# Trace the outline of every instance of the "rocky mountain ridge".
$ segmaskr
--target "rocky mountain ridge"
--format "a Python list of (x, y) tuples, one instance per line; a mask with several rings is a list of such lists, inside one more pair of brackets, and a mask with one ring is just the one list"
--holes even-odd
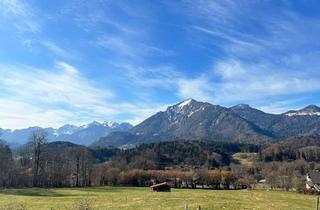
[(47, 133), (49, 141), (68, 141), (73, 143), (85, 145), (89, 145), (100, 138), (106, 136), (111, 132), (120, 131), (126, 131), (133, 127), (130, 123), (124, 123), (108, 122), (108, 121), (101, 123), (95, 121), (81, 126), (78, 126), (67, 124), (57, 129), (53, 128), (29, 127), (30, 128), (12, 130), (10, 129), (0, 129), (0, 138), (11, 144), (21, 145), (26, 143), (31, 133), (37, 130), (42, 129)]
[[(293, 136), (306, 135), (320, 135), (320, 116), (316, 114), (311, 114), (303, 115), (299, 114), (295, 115), (288, 115), (288, 113), (278, 114), (269, 114), (245, 104), (234, 106), (229, 108), (204, 102), (200, 102), (192, 99), (188, 99), (175, 105), (169, 107), (164, 111), (159, 112), (150, 117), (126, 132), (113, 132), (97, 141), (91, 146), (105, 146), (109, 145), (116, 146), (137, 145), (135, 144), (154, 142), (182, 139), (191, 140), (201, 140), (226, 141), (246, 143), (262, 144), (266, 142), (275, 141)], [(313, 105), (297, 111), (290, 111), (290, 113), (299, 113), (304, 112), (313, 113), (317, 113), (320, 108)]]

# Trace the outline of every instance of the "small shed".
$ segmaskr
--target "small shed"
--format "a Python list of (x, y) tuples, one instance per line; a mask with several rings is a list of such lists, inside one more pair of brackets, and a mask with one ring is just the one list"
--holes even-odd
[(171, 191), (171, 187), (169, 183), (168, 182), (165, 182), (161, 183), (150, 186), (151, 190), (157, 192), (169, 192)]
[(318, 171), (311, 171), (307, 174), (306, 179), (306, 188), (309, 189), (313, 189), (318, 191), (319, 193), (320, 189), (320, 172)]

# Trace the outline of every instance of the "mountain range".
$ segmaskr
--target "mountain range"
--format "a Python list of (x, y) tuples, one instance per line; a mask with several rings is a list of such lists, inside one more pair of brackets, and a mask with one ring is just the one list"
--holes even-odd
[(189, 99), (169, 107), (164, 111), (159, 112), (125, 132), (113, 132), (93, 143), (92, 146), (105, 146), (109, 145), (118, 146), (127, 146), (144, 143), (182, 139), (189, 140), (205, 140), (228, 141), (244, 143), (248, 143), (261, 144), (301, 135), (320, 135), (320, 108), (314, 105), (308, 106), (301, 110), (291, 111), (281, 114), (269, 114), (245, 104), (234, 106), (229, 108), (204, 102), (200, 102), (192, 99)]
[[(293, 110), (280, 114), (273, 114), (267, 113), (244, 104), (240, 104), (229, 108), (204, 102), (200, 102), (192, 99), (188, 99), (172, 106), (170, 106), (164, 111), (159, 112), (146, 119), (135, 127), (128, 123), (122, 123), (106, 122), (102, 123), (96, 122), (81, 126), (65, 125), (57, 129), (51, 128), (43, 128), (48, 134), (49, 141), (68, 141), (73, 143), (96, 147), (114, 146), (121, 147), (130, 147), (138, 144), (145, 143), (178, 140), (204, 140), (234, 142), (256, 144), (261, 144), (273, 142), (292, 137), (304, 135), (316, 135), (320, 136), (320, 108), (314, 105), (310, 105), (300, 110)], [(0, 129), (0, 138), (11, 144), (21, 144), (25, 143), (32, 132), (41, 127), (31, 127), (26, 129), (8, 130)]]
[(30, 128), (12, 130), (10, 129), (0, 129), (0, 139), (5, 140), (8, 144), (13, 145), (18, 145), (25, 144), (28, 140), (29, 136), (36, 130), (43, 129), (47, 133), (49, 141), (68, 141), (73, 143), (85, 145), (89, 145), (101, 138), (107, 135), (111, 132), (120, 131), (126, 131), (133, 127), (128, 123), (124, 123), (108, 122), (100, 123), (95, 121), (86, 125), (78, 126), (67, 124), (57, 129), (53, 128), (29, 127)]

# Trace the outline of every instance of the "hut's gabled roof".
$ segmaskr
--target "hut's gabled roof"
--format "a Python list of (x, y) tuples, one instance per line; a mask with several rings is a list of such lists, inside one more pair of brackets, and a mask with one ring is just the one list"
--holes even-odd
[(313, 184), (320, 184), (320, 172), (318, 171), (311, 171), (310, 170), (309, 175), (311, 179)]
[(171, 185), (167, 182), (164, 182), (150, 186), (150, 188), (154, 188), (162, 186), (169, 186)]

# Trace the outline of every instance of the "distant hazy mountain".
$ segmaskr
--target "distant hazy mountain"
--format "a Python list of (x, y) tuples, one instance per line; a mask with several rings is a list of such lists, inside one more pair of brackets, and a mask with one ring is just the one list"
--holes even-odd
[(259, 110), (252, 108), (247, 105), (238, 105), (230, 109), (243, 118), (255, 124), (261, 128), (270, 132), (277, 139), (281, 138), (285, 138), (297, 136), (302, 135), (320, 135), (320, 108), (314, 105), (311, 105), (299, 110), (295, 111), (290, 111), (279, 115), (265, 113)]
[(80, 129), (80, 127), (73, 125), (67, 124), (61, 127), (56, 130), (57, 134), (60, 135), (64, 134), (68, 135), (72, 134)]
[(266, 130), (270, 130), (270, 126), (271, 128), (273, 124), (277, 123), (281, 119), (281, 115), (272, 114), (266, 113), (257, 109), (253, 108), (246, 104), (240, 104), (230, 108), (234, 113), (247, 120), (253, 123), (261, 128)]
[(253, 123), (243, 118), (236, 114), (230, 109), (220, 106), (189, 99), (173, 106), (168, 107), (166, 111), (157, 113), (131, 129), (127, 132), (118, 132), (112, 133), (106, 137), (102, 138), (93, 144), (95, 146), (99, 146), (112, 145), (117, 146), (127, 144), (132, 144), (180, 139), (208, 140), (231, 141), (257, 143), (262, 143), (272, 139), (273, 137), (271, 133), (259, 127)]
[(0, 140), (0, 144), (5, 145), (7, 144), (7, 142), (1, 139)]
[(285, 115), (290, 116), (320, 116), (320, 107), (319, 107), (315, 105), (310, 105), (302, 109), (295, 111), (290, 111), (286, 113), (285, 114)]
[(39, 127), (28, 127), (30, 128), (22, 129), (13, 130), (7, 129), (2, 131), (0, 138), (8, 142), (16, 144), (22, 144), (26, 143), (29, 137), (32, 133), (33, 132), (39, 129), (42, 129)]
[(71, 125), (67, 124), (57, 129), (51, 128), (31, 127), (23, 129), (18, 129), (14, 130), (6, 129), (7, 130), (1, 129), (0, 132), (0, 138), (4, 140), (10, 144), (23, 144), (27, 142), (30, 135), (35, 131), (39, 129), (45, 130), (48, 135), (49, 141), (69, 141), (78, 144), (89, 145), (95, 141), (107, 135), (111, 132), (120, 131), (126, 131), (133, 127), (128, 123), (123, 123), (107, 122), (101, 123), (97, 122), (93, 122), (87, 125), (79, 126)]
[(105, 122), (103, 123), (95, 122), (90, 123), (90, 124), (79, 127), (79, 129), (75, 130), (75, 132), (70, 135), (67, 135), (63, 140), (73, 142), (78, 144), (89, 145), (96, 141), (102, 137), (107, 136), (110, 132), (121, 131), (127, 131), (132, 128), (132, 125), (128, 123), (121, 123), (121, 124), (113, 122)]

